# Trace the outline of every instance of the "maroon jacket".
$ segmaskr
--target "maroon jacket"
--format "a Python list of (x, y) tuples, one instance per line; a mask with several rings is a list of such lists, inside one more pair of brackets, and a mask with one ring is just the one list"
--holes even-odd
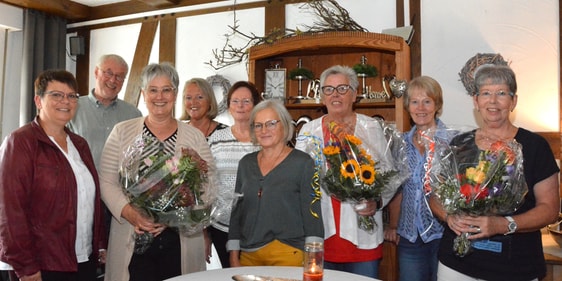
[[(5, 139), (0, 148), (0, 260), (11, 265), (19, 277), (32, 274), (41, 270), (69, 272), (77, 270), (75, 247), (77, 207), (77, 188), (74, 173), (65, 156), (49, 138), (39, 124), (38, 118), (16, 130)], [(94, 208), (93, 257), (97, 261), (98, 249), (107, 247), (102, 215), (98, 175), (87, 143), (84, 139), (64, 128), (80, 154), (81, 158), (94, 178), (96, 189)]]

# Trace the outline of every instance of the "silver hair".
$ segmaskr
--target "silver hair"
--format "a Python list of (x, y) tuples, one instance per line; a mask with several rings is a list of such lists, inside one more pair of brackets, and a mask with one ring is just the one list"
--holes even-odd
[(322, 88), (325, 84), (325, 81), (328, 76), (332, 75), (341, 74), (346, 76), (348, 80), (348, 82), (354, 92), (355, 91), (359, 88), (359, 83), (357, 75), (354, 70), (350, 67), (341, 65), (335, 65), (323, 71), (320, 77), (320, 85)]
[(114, 61), (118, 63), (126, 68), (126, 73), (128, 73), (129, 67), (127, 63), (121, 56), (114, 54), (106, 54), (99, 57), (97, 65), (98, 68), (101, 68), (102, 64), (103, 64), (107, 61), (111, 61), (110, 60)]
[(505, 65), (487, 64), (483, 64), (477, 68), (474, 72), (474, 84), (476, 92), (473, 94), (478, 94), (482, 86), (487, 85), (491, 85), (504, 84), (508, 86), (511, 93), (515, 95), (517, 91), (517, 87), (516, 76), (513, 70), (509, 66)]
[(146, 90), (148, 83), (156, 77), (160, 76), (164, 76), (169, 78), (176, 93), (178, 88), (179, 82), (179, 76), (175, 68), (171, 63), (167, 62), (159, 63), (153, 63), (148, 65), (143, 68), (140, 79), (141, 79), (141, 88)]

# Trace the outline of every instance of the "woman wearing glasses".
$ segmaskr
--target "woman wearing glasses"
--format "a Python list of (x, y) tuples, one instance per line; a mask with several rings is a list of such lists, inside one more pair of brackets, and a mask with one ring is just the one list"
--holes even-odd
[(253, 108), (261, 101), (261, 97), (254, 84), (246, 81), (238, 81), (229, 90), (227, 97), (228, 109), (234, 121), (233, 125), (223, 130), (218, 130), (210, 136), (208, 141), (213, 156), (217, 165), (218, 182), (219, 182), (217, 197), (214, 205), (212, 225), (207, 230), (218, 254), (223, 268), (230, 268), (229, 255), (226, 249), (226, 244), (228, 239), (229, 225), (231, 210), (234, 197), (234, 187), (236, 180), (236, 175), (240, 159), (247, 154), (259, 150), (259, 145), (252, 143), (250, 135), (250, 115)]
[[(376, 278), (378, 274), (378, 268), (383, 252), (382, 245), (383, 241), (382, 214), (376, 210), (382, 208), (382, 203), (386, 204), (392, 198), (382, 198), (383, 202), (367, 201), (357, 205), (340, 201), (333, 197), (322, 194), (322, 207), (324, 220), (325, 240), (325, 268), (339, 270)], [(322, 102), (327, 107), (327, 114), (304, 125), (300, 131), (297, 140), (296, 148), (310, 153), (310, 146), (306, 144), (311, 135), (320, 140), (322, 146), (326, 145), (330, 138), (329, 124), (333, 122), (346, 133), (354, 135), (363, 141), (362, 147), (368, 151), (373, 151), (381, 155), (387, 142), (382, 129), (382, 121), (354, 112), (353, 105), (356, 100), (359, 83), (356, 74), (351, 67), (336, 65), (327, 69), (321, 74), (320, 81)], [(356, 218), (358, 214), (364, 216), (373, 216), (378, 226), (375, 231), (369, 232), (359, 228)], [(377, 155), (373, 155), (373, 159), (377, 159)]]
[(0, 228), (0, 260), (13, 266), (11, 280), (88, 280), (95, 281), (99, 249), (105, 249), (105, 234), (103, 223), (98, 176), (90, 150), (85, 140), (65, 127), (76, 113), (78, 97), (76, 80), (72, 74), (63, 70), (47, 70), (39, 75), (35, 81), (35, 104), (38, 110), (38, 115), (32, 122), (11, 133), (0, 146)]
[[(124, 154), (133, 142), (142, 137), (146, 146), (142, 155), (146, 159), (151, 156), (166, 155), (172, 156), (181, 154), (182, 149), (189, 148), (195, 150), (202, 159), (206, 161), (209, 168), (208, 181), (213, 182), (215, 174), (214, 162), (205, 138), (199, 130), (175, 119), (173, 115), (177, 94), (179, 79), (177, 72), (170, 63), (147, 65), (141, 73), (141, 92), (147, 106), (148, 116), (121, 122), (114, 127), (105, 145), (101, 159), (100, 178), (101, 182), (102, 198), (113, 215), (106, 268), (105, 280), (135, 280), (152, 281), (163, 280), (183, 274), (205, 270), (205, 251), (203, 235), (201, 231), (191, 236), (180, 235), (177, 230), (156, 222), (142, 213), (131, 205), (120, 183), (119, 169), (124, 158)], [(143, 242), (134, 238), (135, 232), (138, 236), (149, 232), (154, 238), (145, 251), (133, 250)], [(148, 169), (150, 164), (143, 160), (139, 165), (138, 170)]]
[(302, 266), (304, 244), (307, 239), (316, 240), (324, 239), (320, 205), (313, 196), (312, 181), (314, 173), (314, 161), (306, 154), (287, 146), (293, 135), (294, 128), (291, 117), (283, 105), (277, 101), (267, 100), (257, 105), (252, 112), (250, 119), (252, 129), (251, 134), (252, 141), (262, 147), (260, 151), (251, 153), (243, 157), (240, 161), (236, 179), (235, 193), (240, 195), (232, 211), (227, 247), (230, 252), (230, 266)]
[[(528, 189), (522, 205), (513, 213), (506, 216), (480, 216), (448, 215), (438, 203), (432, 206), (435, 215), (446, 224), (439, 250), (438, 280), (542, 280), (546, 274), (546, 268), (541, 240), (541, 229), (558, 218), (560, 209), (559, 190), (559, 169), (549, 145), (544, 138), (523, 128), (515, 126), (509, 119), (518, 102), (516, 75), (509, 66), (485, 64), (474, 70), (474, 84), (476, 92), (472, 94), (473, 104), (482, 122), (480, 128), (457, 136), (452, 141), (452, 145), (468, 147), (463, 154), (477, 160), (481, 150), (488, 150), (494, 142), (515, 140), (522, 145), (525, 179)], [(472, 252), (460, 259), (452, 250), (454, 238), (462, 233), (471, 233), (470, 238), (473, 242)], [(467, 163), (472, 163), (476, 160), (468, 159)]]

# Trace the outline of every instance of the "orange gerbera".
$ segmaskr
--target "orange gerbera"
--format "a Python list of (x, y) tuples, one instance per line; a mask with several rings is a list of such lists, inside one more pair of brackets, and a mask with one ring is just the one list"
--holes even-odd
[(510, 165), (514, 163), (516, 156), (514, 152), (505, 142), (501, 141), (497, 141), (490, 145), (490, 150), (494, 152), (495, 154), (499, 156), (502, 152), (506, 154), (506, 164)]

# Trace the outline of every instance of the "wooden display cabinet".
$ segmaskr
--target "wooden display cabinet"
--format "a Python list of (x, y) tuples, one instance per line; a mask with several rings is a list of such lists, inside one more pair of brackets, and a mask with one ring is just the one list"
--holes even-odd
[[(312, 71), (315, 78), (319, 78), (321, 72), (331, 66), (338, 64), (350, 66), (360, 63), (363, 55), (367, 59), (367, 63), (376, 67), (378, 71), (378, 76), (366, 78), (366, 85), (370, 85), (373, 91), (379, 92), (383, 91), (382, 78), (386, 76), (395, 76), (401, 80), (410, 81), (410, 50), (403, 38), (395, 36), (375, 33), (361, 32), (348, 32), (344, 31), (302, 35), (281, 39), (272, 44), (264, 44), (252, 47), (249, 51), (249, 79), (258, 87), (259, 91), (264, 92), (265, 69), (277, 66), (287, 69), (287, 73), (296, 68), (300, 59), (303, 67)], [(364, 103), (356, 103), (355, 111), (370, 116), (381, 116), (387, 121), (395, 122), (398, 130), (404, 131), (410, 129), (409, 118), (403, 107), (403, 98), (393, 98), (386, 102)], [(312, 103), (296, 103), (290, 98), (298, 95), (298, 81), (294, 81), (287, 78), (285, 104), (295, 121), (304, 116), (314, 119), (325, 114), (325, 108), (322, 104)], [(396, 245), (385, 241), (383, 259), (379, 268), (379, 279), (390, 281), (398, 279), (398, 271)], [(303, 79), (302, 89), (305, 93), (309, 82)], [(362, 81), (359, 77), (360, 86)]]
[[(260, 91), (264, 92), (265, 69), (277, 65), (287, 69), (287, 73), (296, 68), (300, 59), (303, 67), (312, 71), (315, 78), (319, 78), (321, 72), (329, 67), (337, 64), (351, 66), (360, 63), (363, 55), (367, 59), (367, 63), (376, 67), (378, 71), (377, 77), (366, 77), (366, 84), (371, 86), (373, 91), (379, 92), (383, 91), (382, 78), (386, 76), (395, 76), (399, 79), (408, 81), (410, 77), (410, 52), (409, 47), (401, 37), (383, 34), (364, 32), (355, 32), (342, 31), (300, 35), (279, 40), (272, 44), (263, 44), (249, 48), (249, 80), (256, 84)], [(399, 130), (409, 129), (409, 119), (403, 107), (401, 98), (393, 98), (386, 102), (362, 103), (356, 103), (356, 111), (371, 116), (381, 116), (387, 121), (395, 122)], [(325, 112), (324, 105), (315, 103), (295, 103), (294, 97), (298, 95), (298, 81), (287, 79), (285, 104), (295, 121), (302, 116), (307, 116), (312, 119), (322, 116)], [(307, 91), (308, 80), (302, 80), (303, 93)], [(362, 91), (358, 89), (358, 95)], [(361, 88), (361, 78), (359, 80)]]

